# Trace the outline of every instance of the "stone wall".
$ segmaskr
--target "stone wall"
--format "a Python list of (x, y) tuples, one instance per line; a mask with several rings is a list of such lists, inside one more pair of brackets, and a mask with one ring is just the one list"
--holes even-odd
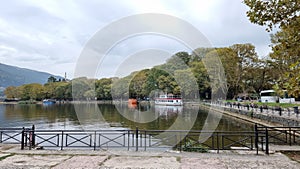
[(288, 118), (280, 116), (276, 116), (272, 113), (277, 113), (279, 112), (267, 113), (266, 112), (260, 113), (256, 113), (255, 111), (249, 110), (244, 110), (240, 109), (230, 108), (225, 107), (224, 110), (243, 115), (251, 117), (274, 123), (276, 123), (280, 124), (284, 126), (300, 126), (300, 119)]

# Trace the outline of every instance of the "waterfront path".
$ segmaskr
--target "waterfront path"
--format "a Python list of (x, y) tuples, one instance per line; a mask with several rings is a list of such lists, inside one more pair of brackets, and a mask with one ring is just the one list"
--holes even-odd
[(239, 106), (235, 105), (231, 105), (222, 103), (221, 104), (217, 103), (219, 104), (207, 104), (202, 108), (211, 108), (217, 112), (220, 112), (227, 115), (240, 119), (254, 123), (260, 124), (266, 126), (272, 127), (285, 126), (299, 126), (300, 124), (300, 117), (299, 113), (295, 113), (291, 108), (282, 108), (281, 111), (275, 110), (275, 108), (271, 108), (265, 109), (246, 107), (241, 105)]
[(224, 151), (218, 154), (214, 152), (208, 153), (166, 152), (149, 151), (145, 152), (125, 151), (109, 151), (75, 150), (20, 150), (20, 147), (16, 145), (0, 144), (0, 168), (7, 169), (29, 169), (48, 168), (58, 169), (75, 168), (89, 168), (110, 169), (114, 168), (123, 169), (130, 169), (131, 168), (136, 169), (149, 168), (153, 169), (160, 168), (180, 168), (184, 169), (195, 168), (215, 169), (222, 168), (258, 168), (273, 169), (280, 168), (293, 169), (300, 168), (300, 163), (291, 160), (283, 154), (277, 152), (269, 155), (265, 155), (262, 153), (256, 156), (254, 151)]

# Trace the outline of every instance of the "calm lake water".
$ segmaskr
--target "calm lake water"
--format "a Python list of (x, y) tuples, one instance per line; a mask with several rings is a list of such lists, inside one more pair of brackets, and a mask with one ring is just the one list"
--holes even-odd
[(217, 130), (230, 131), (252, 131), (254, 125), (222, 115), (221, 121), (217, 121), (218, 113), (210, 113), (206, 110), (200, 110), (196, 107), (190, 106), (189, 107), (183, 106), (157, 106), (148, 104), (141, 106), (135, 107), (124, 104), (100, 104), (94, 103), (86, 104), (67, 104), (43, 105), (0, 105), (0, 127), (30, 127), (34, 124), (37, 129), (113, 129), (118, 128), (135, 129), (137, 125), (141, 129), (157, 130), (176, 129), (188, 129), (201, 130), (205, 124), (209, 126), (212, 125), (217, 125)]

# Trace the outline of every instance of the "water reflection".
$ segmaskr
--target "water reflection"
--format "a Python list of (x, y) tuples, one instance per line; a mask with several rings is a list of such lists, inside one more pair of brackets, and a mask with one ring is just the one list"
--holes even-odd
[(159, 105), (155, 105), (155, 112), (159, 114), (159, 116), (163, 116), (161, 117), (166, 118), (173, 116), (177, 116), (178, 114), (182, 114), (183, 108), (183, 106), (169, 106)]
[(0, 115), (1, 127), (29, 127), (33, 125), (37, 125), (43, 128), (55, 128), (59, 127), (60, 128), (69, 129), (69, 126), (77, 126), (79, 125), (76, 114), (73, 110), (73, 106), (69, 104), (64, 105), (55, 105), (51, 106), (35, 105), (0, 105)]
[[(210, 113), (208, 117), (208, 111), (204, 110), (198, 111), (198, 107), (174, 106), (159, 106), (147, 104), (143, 105), (137, 105), (137, 107), (130, 107), (126, 104), (101, 104), (94, 103), (90, 104), (76, 104), (76, 112), (73, 104), (58, 104), (45, 106), (41, 105), (0, 105), (0, 127), (29, 127), (34, 123), (38, 129), (78, 129), (83, 127), (85, 129), (92, 129), (109, 128), (114, 127), (135, 129), (135, 127), (139, 127), (140, 129), (165, 130), (178, 130), (190, 128), (194, 130), (201, 130), (205, 123), (214, 123), (214, 117), (219, 115), (218, 114)], [(218, 126), (218, 130), (232, 131), (233, 130), (253, 130), (253, 126), (247, 123), (223, 116)]]

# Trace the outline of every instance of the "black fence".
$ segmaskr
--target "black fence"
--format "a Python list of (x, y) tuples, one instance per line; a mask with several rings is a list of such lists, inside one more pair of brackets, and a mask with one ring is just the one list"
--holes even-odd
[(42, 148), (57, 149), (70, 149), (79, 148), (96, 150), (103, 149), (112, 149), (114, 148), (126, 150), (142, 151), (153, 150), (169, 150), (205, 152), (210, 150), (214, 150), (218, 152), (221, 150), (248, 150), (246, 151), (256, 150), (257, 154), (260, 150), (266, 152), (264, 153), (269, 154), (269, 144), (291, 145), (300, 145), (300, 127), (270, 127), (255, 125), (254, 131), (207, 131), (193, 130), (189, 131), (185, 130), (139, 130), (137, 127), (136, 130), (36, 130), (34, 126), (31, 128), (0, 128), (0, 143), (7, 143), (20, 144), (22, 149)]
[(258, 104), (253, 103), (249, 103), (231, 102), (218, 102), (217, 105), (223, 105), (223, 103), (225, 107), (233, 108), (241, 110), (244, 110), (255, 113), (255, 112), (260, 113), (268, 113), (277, 114), (278, 116), (282, 116), (286, 114), (288, 117), (293, 116), (299, 118), (299, 110), (298, 106), (291, 107), (285, 108), (278, 106), (256, 105)]
[(257, 151), (259, 148), (267, 154), (269, 154), (269, 146), (270, 144), (277, 145), (290, 145), (288, 146), (296, 145), (300, 145), (300, 127), (268, 127), (259, 125), (255, 125), (256, 143)]
[(18, 144), (20, 144), (22, 143), (22, 138), (25, 138), (22, 136), (23, 132), (24, 131), (32, 130), (32, 128), (30, 129), (31, 128), (0, 128), (0, 143)]

